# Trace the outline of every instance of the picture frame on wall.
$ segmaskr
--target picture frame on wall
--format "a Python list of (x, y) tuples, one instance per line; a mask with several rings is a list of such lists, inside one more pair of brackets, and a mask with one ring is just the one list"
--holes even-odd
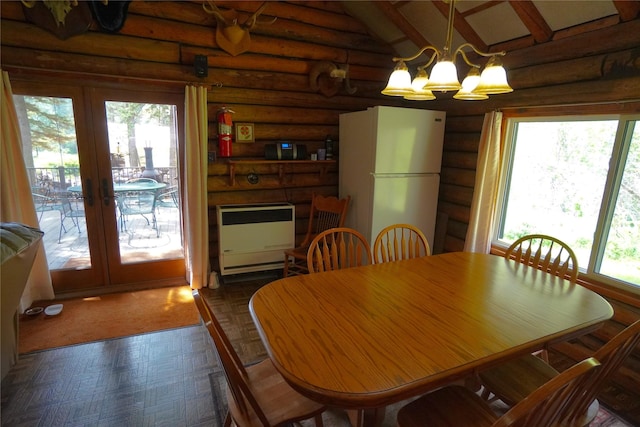
[(235, 128), (236, 134), (235, 132), (236, 142), (239, 143), (251, 143), (255, 142), (254, 129), (254, 123), (236, 123)]

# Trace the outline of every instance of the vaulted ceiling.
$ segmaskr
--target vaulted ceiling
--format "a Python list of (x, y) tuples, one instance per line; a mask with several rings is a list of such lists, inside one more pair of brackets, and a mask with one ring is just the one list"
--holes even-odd
[[(635, 0), (456, 0), (452, 49), (468, 41), (483, 52), (511, 51), (636, 19), (640, 14), (640, 1)], [(347, 12), (365, 24), (373, 35), (392, 46), (399, 56), (410, 57), (422, 46), (432, 45), (440, 49), (445, 45), (450, 1), (432, 0), (392, 1), (342, 1)]]

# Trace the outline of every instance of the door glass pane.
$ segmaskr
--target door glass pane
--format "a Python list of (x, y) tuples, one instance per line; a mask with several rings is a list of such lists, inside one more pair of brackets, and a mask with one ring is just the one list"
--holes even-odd
[(172, 105), (110, 101), (105, 103), (107, 113), (108, 133), (114, 188), (121, 260), (123, 264), (144, 261), (183, 258), (181, 215), (179, 207), (179, 192), (176, 117), (176, 108)]
[(640, 127), (633, 121), (629, 126), (629, 130), (636, 128), (632, 131), (630, 146), (625, 165), (612, 220), (607, 239), (604, 256), (600, 269), (600, 273), (632, 283), (640, 284), (640, 228)]
[(510, 176), (506, 191), (506, 202), (503, 211), (502, 228), (498, 238), (511, 242), (524, 235), (537, 233), (551, 235), (567, 243), (574, 251), (582, 268), (587, 268), (591, 251), (618, 123), (614, 119), (609, 121), (527, 122), (518, 123)]
[(91, 264), (88, 243), (83, 200), (80, 192), (69, 191), (70, 187), (81, 185), (77, 142), (72, 99), (66, 98), (15, 95), (14, 100), (19, 121), (23, 146), (23, 155), (28, 174), (40, 229), (44, 232), (44, 245), (50, 270), (71, 268), (76, 269), (89, 268)]

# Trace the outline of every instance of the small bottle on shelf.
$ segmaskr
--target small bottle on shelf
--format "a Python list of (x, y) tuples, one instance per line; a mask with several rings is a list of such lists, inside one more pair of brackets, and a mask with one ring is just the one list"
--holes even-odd
[(334, 145), (329, 135), (328, 134), (325, 141), (326, 159), (328, 160), (332, 160), (333, 158), (333, 151)]

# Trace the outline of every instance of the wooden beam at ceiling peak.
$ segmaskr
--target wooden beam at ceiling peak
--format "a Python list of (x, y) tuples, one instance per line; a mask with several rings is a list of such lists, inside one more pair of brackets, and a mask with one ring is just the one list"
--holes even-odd
[(413, 43), (420, 48), (431, 44), (400, 12), (398, 9), (397, 4), (393, 4), (388, 1), (373, 1), (372, 3), (376, 5), (407, 37)]
[(543, 43), (549, 41), (553, 36), (553, 31), (546, 22), (545, 20), (531, 0), (510, 0), (509, 3), (518, 16), (530, 32), (537, 43)]
[(469, 9), (463, 12), (460, 12), (461, 16), (466, 18), (466, 17), (480, 12), (491, 8), (507, 1), (508, 0), (490, 0), (492, 1), (487, 1), (483, 3)]
[[(483, 52), (488, 52), (488, 47), (486, 44), (469, 24), (461, 13), (454, 9), (454, 27), (465, 40), (465, 41), (474, 45), (478, 49)], [(449, 13), (449, 3), (441, 0), (433, 0), (434, 5), (443, 15), (447, 20)], [(455, 49), (454, 45), (451, 49)]]

